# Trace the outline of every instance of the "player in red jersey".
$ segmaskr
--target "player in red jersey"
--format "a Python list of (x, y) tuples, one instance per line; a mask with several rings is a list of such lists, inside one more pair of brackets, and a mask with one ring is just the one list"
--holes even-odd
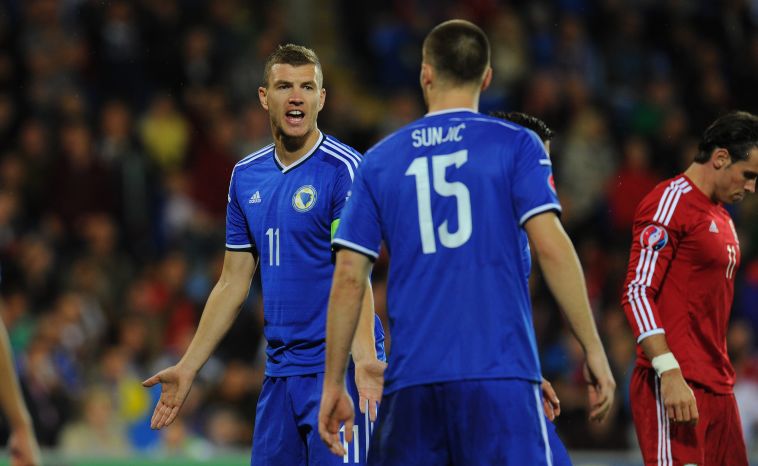
[(733, 297), (735, 272), (740, 260), (739, 242), (731, 218), (722, 205), (741, 201), (748, 192), (755, 192), (758, 169), (758, 117), (745, 112), (733, 112), (718, 119), (705, 130), (695, 160), (684, 173), (660, 184), (647, 195), (637, 208), (629, 265), (622, 301), (625, 313), (638, 340), (637, 359), (630, 389), (633, 418), (645, 464), (668, 465), (747, 465), (748, 461), (733, 390), (734, 371), (727, 355), (726, 336)]

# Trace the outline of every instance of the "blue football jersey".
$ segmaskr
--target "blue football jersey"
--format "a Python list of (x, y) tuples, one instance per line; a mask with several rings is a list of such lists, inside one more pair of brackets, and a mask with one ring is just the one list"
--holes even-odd
[[(273, 144), (249, 155), (236, 164), (231, 177), (226, 218), (226, 248), (233, 251), (251, 251), (258, 255), (262, 282), (264, 317), (264, 334), (268, 342), (266, 372), (268, 376), (300, 375), (323, 372), (325, 356), (325, 334), (327, 307), (333, 272), (330, 244), (333, 224), (339, 219), (361, 157), (358, 152), (334, 138), (320, 134), (317, 144), (297, 162), (285, 167), (278, 161)], [(379, 319), (375, 317), (378, 355), (383, 358), (383, 332)]]
[(533, 328), (527, 277), (529, 272), (522, 227), (531, 217), (547, 211), (561, 211), (553, 183), (550, 160), (536, 134), (516, 124), (463, 109), (433, 113), (397, 131), (372, 148), (361, 164), (333, 244), (337, 247), (346, 247), (376, 258), (383, 239), (389, 252), (388, 310), (393, 344), (386, 376), (386, 393), (413, 385), (458, 380), (492, 378), (519, 378), (540, 382), (540, 371)]

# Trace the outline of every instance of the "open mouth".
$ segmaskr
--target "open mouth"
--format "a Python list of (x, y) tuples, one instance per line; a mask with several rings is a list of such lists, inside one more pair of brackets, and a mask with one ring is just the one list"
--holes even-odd
[(285, 116), (288, 123), (293, 124), (298, 124), (303, 120), (305, 115), (302, 111), (298, 110), (291, 110), (287, 112), (286, 112)]

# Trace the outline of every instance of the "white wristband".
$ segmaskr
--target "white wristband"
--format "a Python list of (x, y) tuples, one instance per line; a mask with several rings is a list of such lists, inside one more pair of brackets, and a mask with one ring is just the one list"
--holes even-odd
[(674, 369), (680, 368), (678, 363), (674, 356), (671, 352), (668, 352), (657, 356), (653, 358), (651, 362), (654, 369), (659, 378), (664, 372)]

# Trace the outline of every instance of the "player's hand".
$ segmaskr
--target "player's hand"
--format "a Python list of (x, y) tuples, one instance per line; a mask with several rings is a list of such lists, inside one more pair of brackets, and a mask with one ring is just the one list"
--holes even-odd
[(323, 388), (318, 422), (319, 434), (332, 453), (338, 456), (344, 456), (346, 452), (339, 435), (341, 425), (344, 424), (344, 433), (346, 442), (352, 441), (352, 437), (354, 420), (354, 410), (352, 401), (343, 384), (338, 384), (330, 383), (325, 380)]
[(602, 421), (608, 413), (613, 403), (615, 393), (616, 383), (611, 371), (607, 358), (603, 349), (601, 347), (598, 351), (587, 352), (587, 359), (583, 369), (585, 379), (588, 385), (588, 396), (590, 411), (589, 419), (598, 422)]
[(377, 414), (377, 409), (382, 397), (384, 379), (383, 374), (388, 364), (375, 358), (372, 358), (365, 361), (355, 361), (355, 381), (359, 395), (359, 409), (364, 415), (368, 406), (369, 417), (372, 422), (376, 420)]
[(543, 395), (543, 405), (545, 413), (549, 420), (552, 421), (560, 415), (560, 401), (557, 396), (557, 395), (550, 382), (543, 378), (541, 386)]
[(141, 383), (145, 387), (151, 387), (159, 383), (161, 384), (161, 395), (153, 414), (150, 425), (152, 429), (160, 429), (171, 424), (176, 417), (189, 392), (196, 373), (187, 370), (175, 365), (163, 370)]
[(41, 466), (41, 457), (39, 449), (32, 427), (29, 426), (24, 428), (13, 429), (12, 433), (9, 439), (8, 444), (10, 455), (10, 466)]
[(668, 416), (673, 422), (696, 424), (699, 417), (696, 400), (693, 392), (684, 379), (680, 369), (671, 369), (661, 374), (661, 396)]

